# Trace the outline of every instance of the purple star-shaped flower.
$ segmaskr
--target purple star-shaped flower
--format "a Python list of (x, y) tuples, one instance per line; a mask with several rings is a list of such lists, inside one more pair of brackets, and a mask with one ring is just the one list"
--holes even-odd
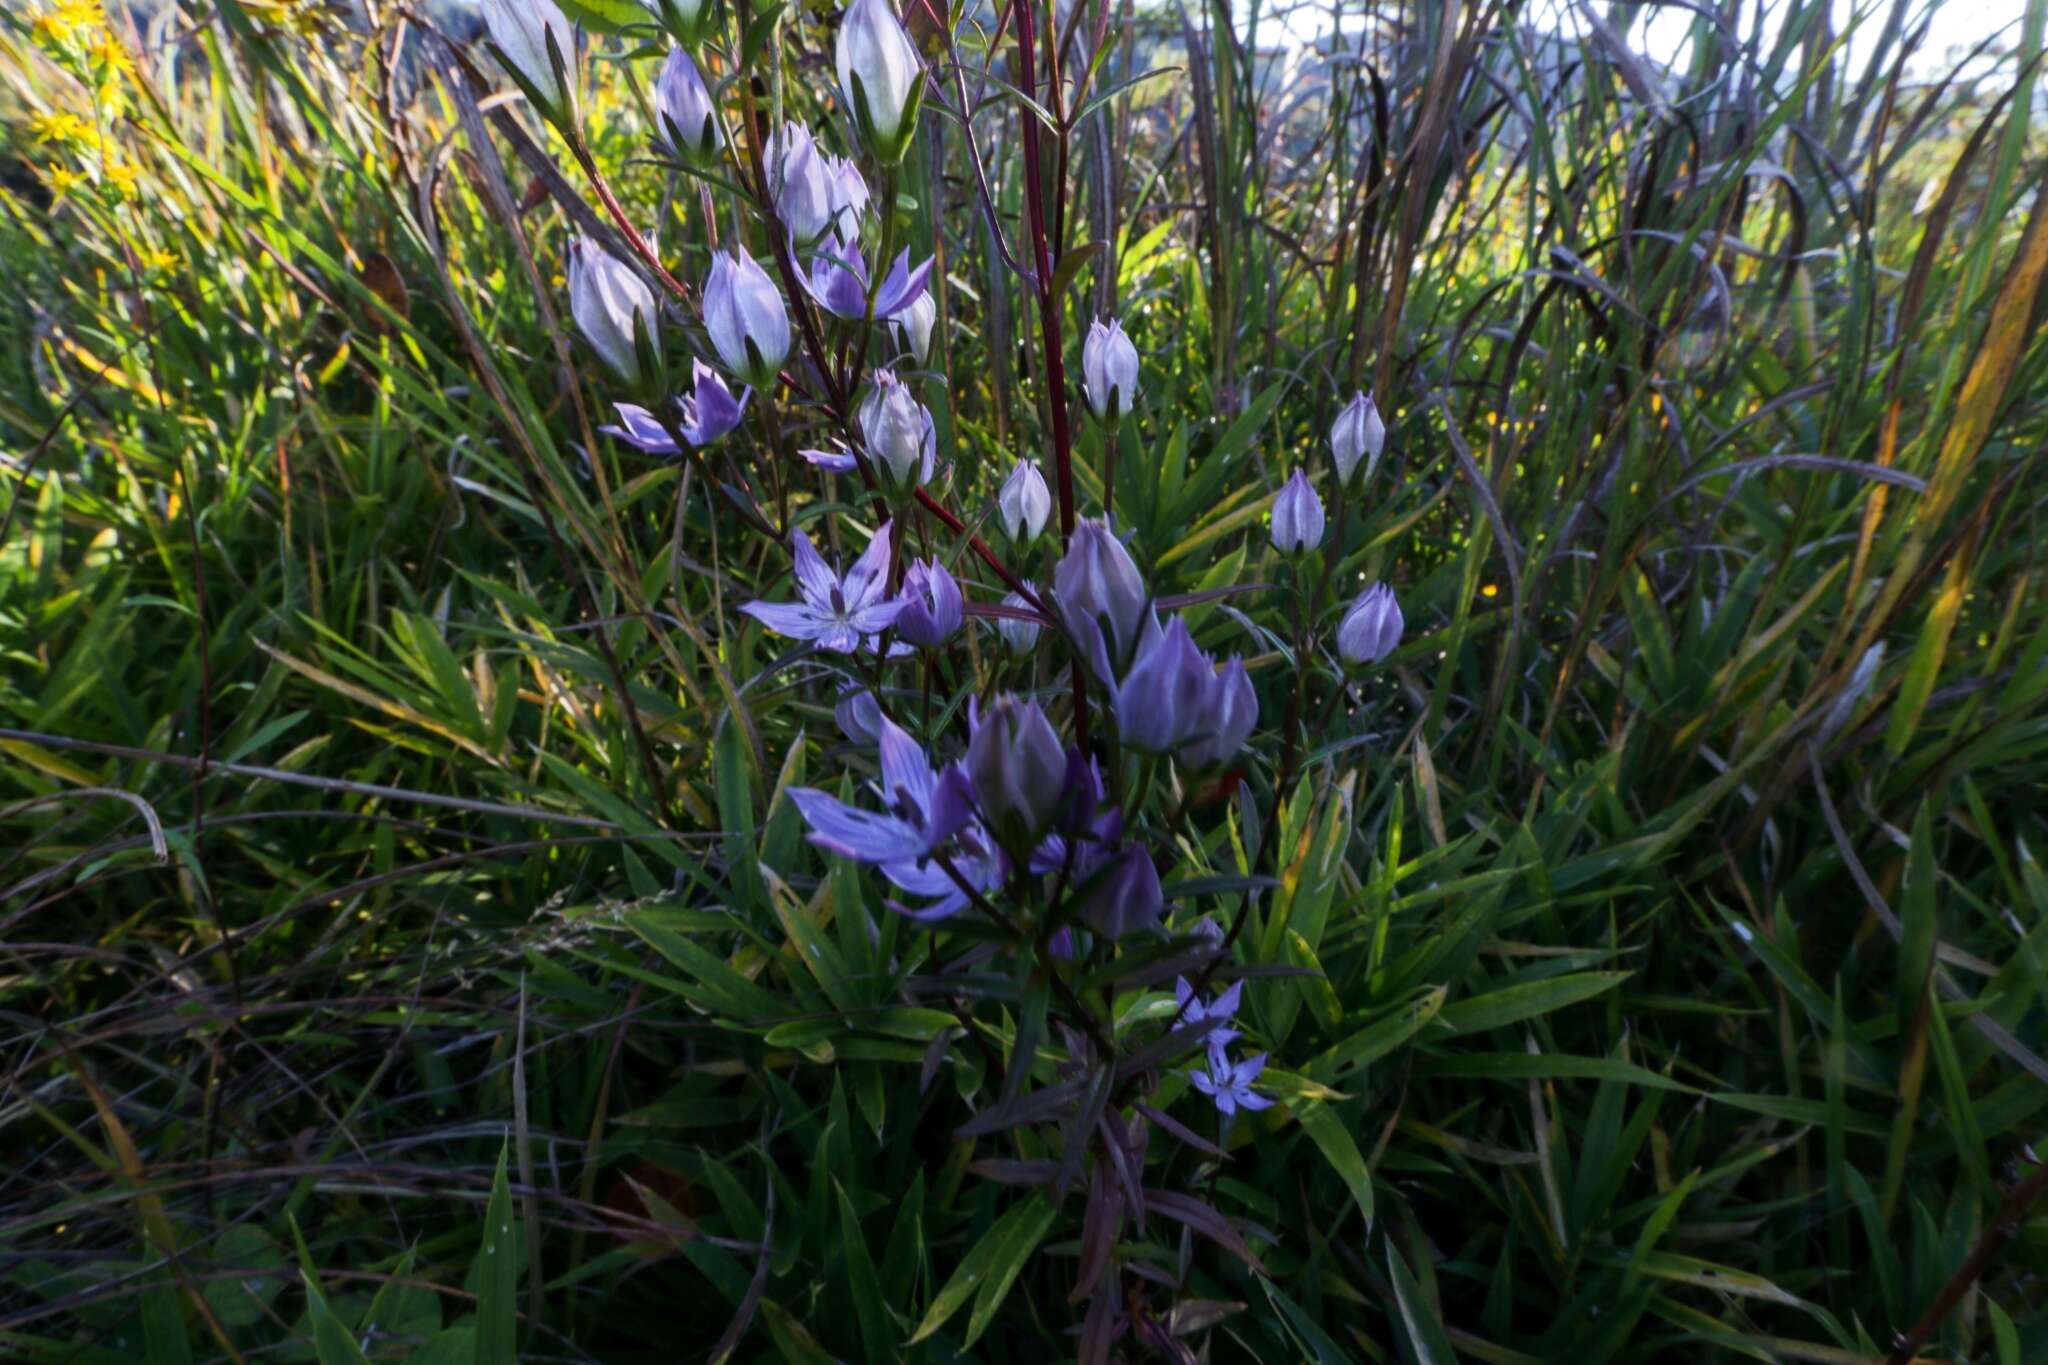
[(1265, 1066), (1266, 1054), (1262, 1053), (1234, 1063), (1212, 1053), (1208, 1070), (1190, 1072), (1190, 1078), (1197, 1089), (1210, 1096), (1221, 1114), (1232, 1115), (1239, 1110), (1257, 1111), (1269, 1108), (1275, 1101), (1253, 1091), (1250, 1086)]
[(749, 602), (740, 608), (777, 634), (794, 639), (815, 641), (821, 649), (843, 653), (857, 652), (865, 638), (875, 636), (892, 625), (904, 606), (904, 599), (888, 597), (886, 589), (893, 523), (884, 523), (845, 577), (836, 576), (801, 531), (792, 532), (795, 579), (802, 600), (791, 603)]
[(876, 293), (871, 314), (868, 297), (869, 274), (864, 255), (856, 245), (828, 246), (814, 255), (805, 285), (816, 301), (829, 312), (846, 319), (885, 318), (910, 306), (924, 291), (933, 262), (930, 258), (915, 268), (910, 267), (908, 249), (899, 254)]
[(810, 828), (809, 841), (834, 853), (862, 863), (879, 864), (897, 884), (914, 893), (937, 894), (959, 890), (938, 868), (931, 869), (944, 883), (936, 886), (920, 865), (933, 851), (968, 825), (973, 815), (972, 785), (958, 763), (936, 770), (914, 738), (886, 717), (880, 717), (878, 740), (881, 771), (880, 792), (886, 808), (882, 813), (860, 809), (816, 788), (791, 788), (789, 794)]
[[(679, 398), (680, 420), (677, 427), (692, 446), (702, 447), (733, 430), (739, 423), (753, 391), (747, 387), (736, 399), (719, 374), (701, 360), (693, 361), (693, 393)], [(678, 455), (680, 449), (664, 425), (648, 409), (631, 403), (616, 403), (615, 407), (620, 423), (599, 428), (603, 433), (618, 437), (646, 453), (660, 455)]]
[(1203, 1039), (1207, 1047), (1211, 1070), (1227, 1066), (1225, 1054), (1228, 1044), (1240, 1036), (1240, 1030), (1222, 1026), (1234, 1017), (1241, 1002), (1243, 982), (1236, 982), (1210, 1002), (1205, 1003), (1195, 997), (1192, 988), (1185, 978), (1176, 978), (1175, 985), (1176, 1000), (1181, 1010), (1179, 1027), (1210, 1026)]

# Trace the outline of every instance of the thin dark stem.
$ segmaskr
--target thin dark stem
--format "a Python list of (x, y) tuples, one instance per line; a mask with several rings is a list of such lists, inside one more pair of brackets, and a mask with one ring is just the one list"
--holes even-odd
[[(1072, 435), (1068, 420), (1058, 300), (1055, 294), (1037, 120), (1028, 110), (1019, 113), (1023, 142), (1025, 193), (1036, 277), (1033, 281), (1039, 304), (1048, 403), (1052, 428), (1063, 541), (1071, 537), (1076, 520), (1072, 468)], [(1020, 87), (1036, 97), (1035, 22), (1022, 0), (1016, 0), (1016, 20)]]
[(2003, 1203), (1968, 1258), (1954, 1272), (1919, 1319), (1898, 1340), (1887, 1360), (1887, 1365), (1912, 1365), (1919, 1348), (1931, 1337), (1981, 1277), (2004, 1244), (2016, 1233), (2019, 1225), (2043, 1193), (2048, 1191), (2048, 1163), (2040, 1164), (2031, 1177), (2009, 1190)]

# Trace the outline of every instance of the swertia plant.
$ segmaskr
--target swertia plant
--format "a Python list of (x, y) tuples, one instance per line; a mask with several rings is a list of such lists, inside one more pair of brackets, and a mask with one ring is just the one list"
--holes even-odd
[[(920, 129), (953, 126), (974, 146), (952, 35), (920, 7), (921, 42), (887, 0), (856, 0), (838, 17), (830, 81), (809, 92), (786, 87), (781, 11), (650, 3), (638, 58), (660, 55), (648, 152), (697, 197), (671, 195), (660, 233), (640, 231), (608, 182), (582, 126), (580, 33), (549, 0), (492, 0), (483, 7), (494, 55), (579, 166), (606, 234), (564, 241), (569, 312), (602, 373), (618, 420), (600, 430), (653, 460), (680, 459), (711, 499), (708, 524), (752, 541), (787, 583), (736, 605), (758, 628), (715, 621), (728, 650), (782, 649), (754, 683), (789, 688), (835, 719), (844, 739), (825, 785), (780, 781), (775, 808), (794, 808), (816, 853), (791, 848), (776, 866), (731, 869), (722, 912), (804, 917), (803, 894), (829, 895), (844, 948), (804, 942), (805, 968), (850, 1030), (878, 1009), (915, 1022), (927, 1046), (917, 1089), (929, 1105), (938, 1073), (957, 1071), (933, 1162), (1021, 1191), (965, 1258), (910, 1339), (936, 1335), (992, 1266), (1011, 1276), (1063, 1220), (1076, 1223), (1072, 1295), (1083, 1360), (1106, 1360), (1116, 1344), (1192, 1361), (1175, 1308), (1190, 1296), (1189, 1233), (1254, 1271), (1268, 1233), (1225, 1214), (1206, 1194), (1242, 1146), (1335, 1092), (1288, 1066), (1267, 1035), (1314, 966), (1313, 946), (1289, 922), (1318, 805), (1318, 847), (1343, 846), (1350, 796), (1329, 797), (1302, 751), (1399, 645), (1403, 621), (1390, 589), (1375, 584), (1342, 613), (1332, 583), (1356, 574), (1386, 432), (1371, 398), (1354, 395), (1336, 416), (1327, 459), (1299, 461), (1270, 501), (1270, 584), (1235, 556), (1196, 593), (1167, 594), (1146, 564), (1165, 457), (1147, 455), (1144, 329), (1082, 307), (1052, 266), (1052, 225), (1065, 221), (1067, 186), (1048, 175), (1036, 117), (1022, 119), (1026, 248), (982, 193), (956, 226), (903, 191)], [(936, 245), (954, 228), (992, 233), (1012, 271), (1002, 285), (1037, 304), (1045, 430), (984, 462), (947, 415), (941, 269), (904, 240), (918, 230)], [(1051, 16), (1017, 5), (1010, 83), (1072, 112), (1087, 91), (1038, 80), (1034, 58)], [(1287, 641), (1253, 625), (1227, 598), (1286, 593), (1296, 627)], [(762, 778), (799, 773), (808, 760), (802, 732), (763, 758)], [(1149, 1240), (1170, 1226), (1183, 1238), (1178, 1263)], [(987, 1326), (1001, 1295), (971, 1317), (963, 1349)], [(1112, 515), (1117, 488), (1140, 505), (1127, 526)], [(868, 965), (858, 984), (834, 974), (850, 955)]]

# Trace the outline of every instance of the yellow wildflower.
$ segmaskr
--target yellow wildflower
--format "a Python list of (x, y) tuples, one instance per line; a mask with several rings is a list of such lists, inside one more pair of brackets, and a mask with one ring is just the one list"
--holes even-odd
[(44, 175), (56, 197), (62, 198), (84, 181), (84, 175), (72, 168), (57, 164), (52, 164), (44, 168)]
[(123, 73), (132, 72), (134, 68), (133, 59), (117, 37), (110, 32), (106, 32), (88, 49), (94, 60), (112, 72)]
[(31, 116), (30, 126), (39, 142), (89, 142), (94, 140), (93, 128), (84, 119), (68, 111), (55, 110)]
[(140, 177), (140, 169), (135, 163), (109, 160), (103, 168), (106, 179), (124, 196), (132, 195), (135, 191)]

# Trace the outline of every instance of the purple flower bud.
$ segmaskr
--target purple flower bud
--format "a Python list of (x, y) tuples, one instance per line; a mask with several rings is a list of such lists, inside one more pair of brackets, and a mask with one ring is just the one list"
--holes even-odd
[[(1005, 616), (994, 618), (996, 631), (1011, 654), (1017, 657), (1028, 656), (1036, 648), (1042, 627), (1034, 620), (1023, 620)], [(1019, 593), (1010, 592), (1001, 600), (1003, 606), (1023, 611), (1034, 611), (1031, 603)], [(1027, 579), (1024, 586), (1036, 589)]]
[(1098, 319), (1091, 325), (1082, 347), (1084, 397), (1091, 412), (1099, 419), (1113, 425), (1134, 406), (1138, 394), (1139, 360), (1134, 346), (1115, 318), (1105, 322)]
[(963, 618), (963, 599), (956, 582), (936, 558), (915, 563), (905, 573), (901, 596), (906, 604), (894, 623), (898, 634), (909, 643), (929, 648), (941, 644), (960, 628)]
[(1243, 748), (1257, 722), (1259, 713), (1257, 696), (1242, 657), (1232, 657), (1221, 671), (1212, 675), (1193, 726), (1194, 738), (1181, 749), (1179, 759), (1190, 772), (1223, 766), (1235, 757)]
[(1325, 531), (1325, 514), (1321, 501), (1302, 469), (1297, 468), (1274, 502), (1271, 517), (1271, 537), (1274, 547), (1285, 555), (1301, 555), (1320, 547)]
[(892, 164), (899, 160), (914, 134), (916, 113), (923, 94), (924, 68), (915, 46), (887, 0), (852, 0), (842, 15), (836, 40), (835, 61), (840, 90), (863, 139), (880, 162)]
[(1149, 927), (1159, 920), (1163, 907), (1163, 892), (1150, 853), (1134, 844), (1113, 857), (1089, 882), (1080, 905), (1080, 913), (1098, 933), (1112, 940)]
[(682, 159), (699, 165), (710, 160), (725, 141), (714, 101), (693, 60), (683, 47), (672, 48), (659, 74), (655, 89), (657, 115), (661, 128), (660, 142)]
[(776, 213), (795, 245), (806, 248), (820, 239), (832, 224), (832, 177), (827, 157), (817, 146), (809, 130), (791, 121), (778, 133), (770, 137), (764, 150), (764, 170)]
[(1147, 753), (1165, 754), (1197, 735), (1204, 720), (1205, 706), (1215, 674), (1210, 660), (1196, 646), (1184, 621), (1176, 616), (1140, 651), (1116, 692), (1115, 705), (1119, 737), (1125, 745)]
[(936, 301), (928, 289), (921, 292), (908, 304), (888, 316), (900, 344), (919, 366), (926, 362), (929, 352), (931, 335), (936, 321)]
[(1012, 541), (1021, 544), (1034, 540), (1042, 533), (1052, 511), (1052, 501), (1047, 483), (1033, 461), (1019, 458), (998, 493), (998, 518), (1005, 532)]
[(844, 244), (851, 245), (858, 239), (862, 214), (870, 200), (870, 190), (858, 169), (849, 158), (827, 158), (832, 219), (831, 230)]
[(869, 455), (887, 479), (899, 489), (913, 489), (930, 479), (934, 470), (936, 447), (935, 429), (930, 413), (889, 370), (876, 370), (873, 386), (856, 411), (857, 420)]
[(1383, 453), (1386, 432), (1384, 424), (1372, 398), (1361, 392), (1337, 416), (1330, 433), (1331, 449), (1340, 485), (1351, 486), (1355, 472), (1364, 459), (1364, 472), (1358, 481), (1360, 485), (1371, 478)]
[(636, 387), (649, 377), (642, 363), (639, 337), (644, 336), (651, 349), (657, 342), (658, 312), (653, 293), (643, 280), (630, 268), (584, 237), (571, 241), (568, 254), (568, 277), (571, 311), (579, 330), (604, 362), (623, 381)]
[(642, 5), (676, 41), (690, 47), (696, 47), (705, 37), (715, 13), (715, 0), (641, 0)]
[(1106, 618), (1114, 637), (1115, 657), (1110, 666), (1129, 657), (1136, 647), (1148, 616), (1150, 600), (1143, 578), (1131, 556), (1111, 530), (1106, 519), (1083, 519), (1076, 527), (1065, 553), (1054, 572), (1054, 592), (1070, 628), (1081, 634), (1091, 631), (1099, 643), (1102, 632), (1098, 620)]
[(1391, 588), (1383, 583), (1375, 583), (1364, 590), (1348, 609), (1337, 629), (1337, 644), (1340, 655), (1347, 663), (1358, 666), (1376, 663), (1388, 656), (1399, 644), (1404, 624), (1402, 614)]
[(497, 58), (522, 87), (544, 117), (563, 126), (573, 124), (576, 118), (575, 87), (576, 38), (574, 30), (553, 0), (479, 0), (483, 19)]
[(1037, 703), (1004, 693), (977, 722), (964, 760), (984, 817), (1007, 849), (1027, 851), (1053, 823), (1063, 803), (1068, 769), (1067, 757), (1055, 731)]
[(834, 708), (834, 718), (841, 731), (850, 742), (865, 746), (878, 743), (881, 730), (882, 718), (878, 702), (872, 690), (858, 684), (849, 684), (840, 694)]
[(790, 347), (789, 320), (780, 294), (764, 270), (743, 249), (737, 256), (724, 252), (716, 253), (702, 295), (703, 320), (713, 344), (726, 368), (756, 387), (765, 388), (773, 382)]

